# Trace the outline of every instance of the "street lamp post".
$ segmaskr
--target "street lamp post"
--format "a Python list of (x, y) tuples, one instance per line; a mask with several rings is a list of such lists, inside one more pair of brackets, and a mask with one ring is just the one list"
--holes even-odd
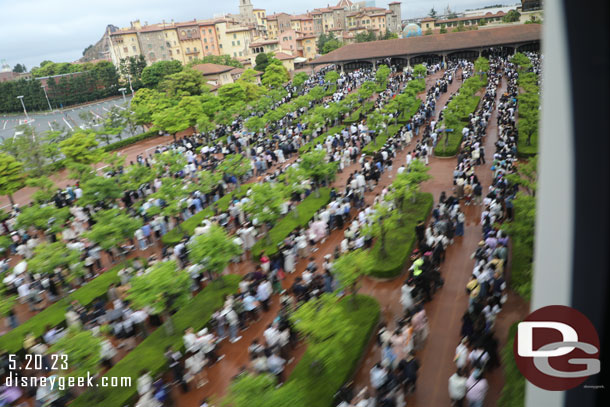
[(53, 109), (52, 108), (49, 100), (48, 95), (46, 91), (46, 89), (44, 85), (42, 85), (41, 88), (43, 89), (47, 102), (48, 102), (49, 110), (52, 112)]
[(17, 97), (20, 101), (22, 105), (26, 119), (26, 120), (29, 125), (29, 118), (25, 105), (23, 101), (24, 96), (22, 95), (17, 96)]
[(121, 92), (123, 97), (124, 103), (126, 103), (126, 98), (125, 94), (126, 88), (122, 87), (124, 88), (121, 88), (117, 89)]
[(129, 82), (130, 89), (132, 96), (133, 98), (134, 96), (134, 90), (132, 86), (131, 77), (128, 73), (127, 77)]

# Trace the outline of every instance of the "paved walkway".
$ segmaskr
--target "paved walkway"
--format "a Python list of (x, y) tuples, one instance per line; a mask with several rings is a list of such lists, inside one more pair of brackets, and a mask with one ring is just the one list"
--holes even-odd
[[(430, 407), (450, 405), (447, 388), (447, 380), (455, 371), (453, 360), (455, 349), (460, 340), (461, 318), (468, 305), (468, 296), (464, 290), (473, 269), (473, 262), (470, 258), (481, 238), (481, 229), (479, 223), (482, 206), (461, 206), (466, 217), (465, 236), (455, 238), (455, 243), (447, 249), (445, 262), (441, 265), (441, 272), (446, 284), (435, 294), (433, 300), (425, 305), (430, 332), (424, 348), (415, 354), (421, 365), (416, 392), (407, 398), (407, 405)], [(380, 302), (383, 312), (382, 318), (393, 328), (396, 319), (402, 315), (402, 308), (400, 304), (400, 288), (405, 278), (398, 278), (390, 281), (377, 281), (366, 279), (361, 292), (372, 295)], [(422, 185), (422, 190), (433, 194), (436, 203), (442, 191), (450, 194), (453, 187), (452, 174), (456, 164), (456, 158), (439, 158), (433, 157), (430, 161), (430, 174), (434, 178)], [(527, 304), (517, 296), (511, 293), (508, 300), (496, 321), (496, 335), (501, 347), (505, 344), (510, 325), (527, 314)], [(476, 172), (485, 190), (493, 179), (490, 168), (495, 148), (494, 144), (497, 134), (496, 110), (490, 118), (484, 143), (486, 154), (486, 164), (477, 167)], [(370, 348), (363, 364), (355, 376), (356, 389), (369, 385), (369, 371), (380, 358), (380, 348), (374, 343)], [(486, 406), (495, 406), (504, 383), (502, 369), (498, 368), (487, 375), (490, 386)], [(455, 92), (462, 83), (454, 81), (448, 92), (442, 95), (437, 106), (437, 113), (441, 110), (450, 94)], [(498, 97), (505, 89), (505, 81), (497, 93)]]

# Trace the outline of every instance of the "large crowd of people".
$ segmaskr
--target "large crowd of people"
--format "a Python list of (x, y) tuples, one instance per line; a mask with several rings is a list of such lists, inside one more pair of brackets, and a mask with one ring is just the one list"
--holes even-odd
[[(373, 245), (369, 230), (375, 214), (375, 204), (393, 205), (384, 199), (391, 186), (372, 194), (384, 174), (405, 173), (416, 159), (427, 166), (441, 135), (438, 100), (461, 74), (463, 79), (473, 72), (472, 62), (460, 61), (429, 66), (429, 73), (443, 70), (443, 74), (430, 85), (417, 112), (368, 157), (361, 150), (379, 136), (369, 129), (366, 118), (316, 142), (323, 129), (308, 129), (301, 120), (314, 106), (338, 103), (364, 83), (375, 78), (375, 70), (361, 69), (340, 75), (334, 94), (290, 113), (256, 133), (246, 131), (244, 118), (209, 133), (196, 133), (156, 147), (153, 152), (106, 176), (116, 178), (140, 166), (160, 169), (156, 178), (122, 194), (121, 204), (131, 216), (142, 218), (143, 224), (125, 244), (105, 250), (83, 236), (95, 222), (95, 212), (107, 207), (77, 206), (84, 192), (78, 184), (57, 192), (49, 204), (70, 208), (71, 216), (60, 233), (21, 228), (16, 225), (21, 210), (17, 205), (2, 223), (2, 233), (11, 237), (10, 256), (24, 260), (4, 275), (4, 287), (35, 313), (103, 273), (109, 265), (127, 256), (134, 259), (118, 273), (121, 282), (110, 286), (106, 297), (85, 306), (74, 300), (66, 310), (66, 327), (80, 327), (104, 338), (101, 358), (105, 369), (111, 368), (119, 353), (131, 350), (162, 322), (149, 308), (137, 309), (125, 298), (130, 280), (160, 261), (175, 260), (191, 275), (193, 292), (202, 288), (209, 276), (203, 266), (190, 263), (188, 253), (193, 240), (214, 225), (224, 227), (247, 254), (261, 235), (260, 224), (244, 211), (250, 192), (235, 198), (223, 212), (215, 208), (214, 214), (172, 248), (158, 243), (165, 234), (232, 191), (239, 184), (250, 182), (280, 182), (280, 175), (299, 162), (298, 151), (304, 144), (313, 143), (312, 149), (325, 151), (328, 160), (338, 162), (339, 172), (348, 171), (343, 191), (331, 186), (330, 202), (316, 213), (307, 226), (289, 233), (270, 257), (263, 251), (252, 270), (243, 277), (237, 294), (227, 297), (222, 307), (213, 314), (211, 325), (197, 332), (191, 327), (183, 333), (184, 352), (169, 346), (164, 354), (172, 377), (155, 377), (143, 370), (137, 379), (138, 407), (161, 406), (170, 399), (170, 387), (177, 385), (185, 392), (207, 385), (207, 367), (224, 360), (220, 350), (223, 341), (240, 342), (242, 332), (271, 310), (270, 301), (279, 296), (280, 309), (261, 337), (248, 344), (249, 363), (241, 370), (275, 375), (280, 386), (286, 378), (283, 371), (293, 358), (299, 338), (289, 316), (303, 302), (341, 288), (332, 273), (334, 261), (346, 252)], [(482, 240), (474, 255), (473, 277), (466, 287), (470, 300), (463, 318), (462, 339), (456, 351), (457, 372), (449, 380), (450, 397), (459, 406), (464, 398), (473, 406), (481, 405), (487, 390), (484, 372), (498, 365), (497, 342), (493, 336), (493, 322), (503, 303), (505, 294), (504, 269), (507, 259), (507, 238), (495, 225), (512, 215), (511, 204), (516, 188), (505, 180), (515, 161), (517, 72), (505, 58), (491, 58), (486, 91), (465, 129), (453, 177), (454, 191), (440, 196), (428, 224), (422, 219), (416, 227), (417, 245), (400, 297), (403, 313), (393, 321), (385, 321), (378, 333), (379, 361), (370, 371), (370, 386), (343, 403), (359, 407), (382, 406), (404, 406), (404, 398), (416, 388), (419, 365), (417, 353), (424, 345), (429, 333), (425, 305), (444, 284), (441, 271), (447, 248), (466, 233), (463, 205), (481, 205)], [(79, 252), (86, 271), (82, 278), (70, 282), (68, 269), (58, 269), (46, 276), (26, 268), (36, 246), (45, 241), (60, 241)], [(197, 188), (200, 170), (215, 171), (226, 155), (239, 153), (246, 157), (251, 168), (241, 179), (226, 173), (208, 193)], [(183, 198), (184, 208), (177, 217), (164, 216), (154, 209), (167, 204), (155, 194), (167, 179), (179, 179), (193, 191)], [(495, 109), (497, 113), (498, 135), (493, 161), (493, 183), (485, 189), (475, 171), (485, 162), (485, 137), (489, 137), (487, 126)], [(380, 111), (406, 87), (413, 75), (393, 69), (385, 90), (373, 95), (373, 109)], [(65, 329), (47, 325), (42, 336), (27, 335), (22, 346), (26, 352), (43, 354), (66, 333)], [(325, 87), (324, 70), (311, 76), (300, 89), (287, 84), (286, 95), (272, 107), (277, 108), (323, 83)], [(311, 255), (334, 232), (343, 234), (340, 244), (319, 265)], [(66, 397), (47, 389), (30, 389), (35, 400), (61, 406)], [(288, 214), (292, 205), (310, 195), (318, 185), (308, 180), (302, 193), (284, 205), (283, 214)], [(290, 287), (282, 286), (287, 274), (295, 273), (299, 261), (309, 262)], [(164, 164), (163, 155), (178, 154), (183, 162), (179, 169)], [(9, 310), (8, 330), (19, 326), (19, 315)], [(504, 80), (508, 83), (506, 93), (496, 95)], [(237, 262), (250, 261), (245, 255), (233, 259)], [(2, 262), (3, 271), (9, 271), (9, 261)], [(1, 355), (4, 370), (7, 355)], [(398, 112), (384, 112), (392, 117)]]

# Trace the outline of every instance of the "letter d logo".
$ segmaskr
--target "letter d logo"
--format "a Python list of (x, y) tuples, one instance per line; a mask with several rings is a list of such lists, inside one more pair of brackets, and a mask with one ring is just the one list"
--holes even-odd
[(561, 322), (539, 321), (532, 321), (530, 322), (522, 322), (518, 324), (518, 355), (524, 357), (556, 357), (565, 355), (573, 351), (574, 347), (567, 346), (558, 348), (554, 350), (533, 350), (533, 344), (534, 328), (543, 329), (553, 329), (562, 333), (562, 342), (578, 342), (578, 333), (570, 326)]

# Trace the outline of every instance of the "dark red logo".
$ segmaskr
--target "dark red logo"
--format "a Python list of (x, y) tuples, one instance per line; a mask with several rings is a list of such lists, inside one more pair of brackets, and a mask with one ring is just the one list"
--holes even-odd
[(520, 323), (515, 337), (513, 350), (518, 368), (523, 375), (533, 384), (543, 389), (553, 391), (561, 391), (573, 388), (583, 383), (589, 376), (599, 373), (600, 369), (599, 352), (599, 338), (595, 328), (587, 317), (575, 309), (565, 306), (547, 306), (533, 312)]

